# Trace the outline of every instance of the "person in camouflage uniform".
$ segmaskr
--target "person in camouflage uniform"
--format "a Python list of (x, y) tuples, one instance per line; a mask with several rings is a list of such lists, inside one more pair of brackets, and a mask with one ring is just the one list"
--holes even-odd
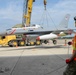
[(73, 41), (74, 41), (72, 45), (73, 45), (73, 53), (70, 59), (67, 59), (66, 62), (68, 64), (64, 72), (63, 71), (63, 75), (76, 75), (76, 34), (73, 39)]
[(76, 61), (71, 61), (66, 68), (66, 69), (63, 74), (64, 75), (76, 75)]

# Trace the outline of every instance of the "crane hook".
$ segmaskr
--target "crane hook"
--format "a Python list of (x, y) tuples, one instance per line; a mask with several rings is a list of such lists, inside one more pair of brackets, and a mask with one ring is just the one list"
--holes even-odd
[(44, 0), (44, 5), (46, 11), (46, 6), (47, 2), (48, 1)]

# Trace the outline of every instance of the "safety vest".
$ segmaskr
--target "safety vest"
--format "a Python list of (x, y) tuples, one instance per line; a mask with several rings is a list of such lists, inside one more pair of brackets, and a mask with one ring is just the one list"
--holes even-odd
[[(76, 53), (76, 35), (75, 35), (72, 41), (73, 51), (73, 55), (75, 51)], [(76, 57), (74, 59), (76, 62)]]
[(74, 43), (73, 50), (76, 50), (76, 43)]
[(73, 50), (76, 50), (76, 35), (75, 35), (72, 41)]

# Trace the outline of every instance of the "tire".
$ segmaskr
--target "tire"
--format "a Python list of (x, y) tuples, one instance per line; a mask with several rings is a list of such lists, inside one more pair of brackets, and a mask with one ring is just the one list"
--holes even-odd
[(32, 46), (36, 44), (34, 42), (30, 42), (31, 47)]
[(55, 40), (53, 40), (53, 44), (57, 44), (57, 41)]
[(25, 41), (21, 40), (18, 42), (19, 47), (20, 46), (25, 46)]
[(12, 40), (8, 42), (9, 47), (15, 47), (19, 44), (18, 43), (16, 40)]
[(41, 42), (37, 40), (36, 43), (36, 45), (40, 45), (41, 43)]
[(46, 40), (44, 40), (44, 43), (47, 44), (49, 42)]

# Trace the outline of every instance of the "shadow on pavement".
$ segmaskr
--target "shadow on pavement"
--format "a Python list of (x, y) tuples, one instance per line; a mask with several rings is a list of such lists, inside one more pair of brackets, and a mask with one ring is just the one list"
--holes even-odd
[(65, 60), (67, 57), (67, 55), (46, 55), (38, 56), (40, 55), (36, 56), (37, 55), (33, 56), (20, 56), (12, 57), (14, 56), (10, 57), (11, 56), (7, 57), (6, 56), (4, 57), (0, 57), (0, 75), (63, 75), (63, 71), (65, 70), (66, 65)]

